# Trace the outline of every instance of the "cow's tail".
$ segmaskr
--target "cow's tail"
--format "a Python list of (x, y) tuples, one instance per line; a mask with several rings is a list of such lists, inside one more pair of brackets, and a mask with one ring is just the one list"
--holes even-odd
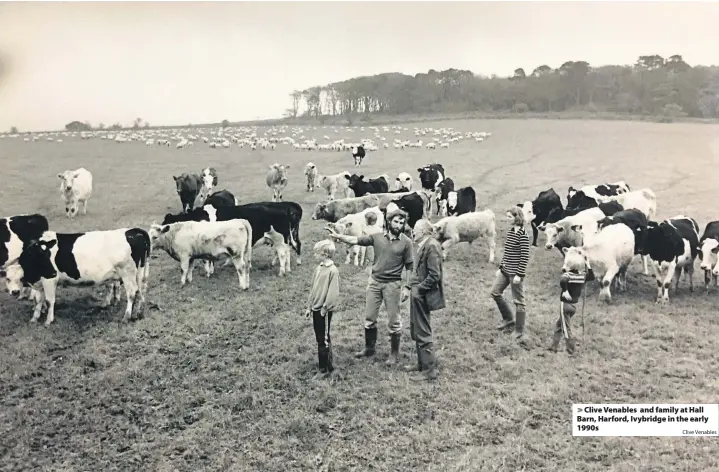
[(251, 270), (252, 260), (253, 234), (252, 227), (248, 220), (243, 219), (245, 228), (247, 232), (247, 236), (246, 247), (242, 249), (246, 258), (246, 263), (247, 271)]
[(149, 275), (149, 265), (151, 253), (151, 243), (150, 238), (147, 232), (140, 228), (133, 228), (126, 231), (126, 238), (131, 250), (131, 256), (137, 269), (136, 276), (136, 281), (139, 289), (144, 296), (146, 291)]

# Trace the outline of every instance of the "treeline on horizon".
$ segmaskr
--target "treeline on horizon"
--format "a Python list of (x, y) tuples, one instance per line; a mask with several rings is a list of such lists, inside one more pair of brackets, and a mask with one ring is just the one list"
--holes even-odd
[(719, 118), (719, 66), (689, 66), (679, 54), (667, 58), (657, 55), (639, 56), (634, 65), (611, 65), (592, 67), (587, 61), (568, 61), (555, 69), (543, 64), (529, 73), (522, 68), (516, 69), (511, 77), (485, 76), (477, 75), (468, 70), (449, 69), (444, 71), (431, 70), (411, 76), (399, 73), (384, 73), (372, 76), (355, 77), (341, 82), (315, 86), (303, 91), (296, 90), (290, 94), (291, 104), (284, 114), (286, 118), (313, 118), (322, 121), (324, 117), (364, 115), (446, 114), (473, 112), (549, 113), (568, 112), (609, 113), (666, 117), (667, 122), (682, 117), (713, 119)]

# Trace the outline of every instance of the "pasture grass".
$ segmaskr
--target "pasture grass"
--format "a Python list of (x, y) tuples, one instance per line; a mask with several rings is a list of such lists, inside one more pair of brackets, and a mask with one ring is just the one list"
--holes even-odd
[[(310, 220), (315, 203), (325, 196), (306, 192), (301, 168), (310, 160), (324, 173), (353, 170), (351, 156), (344, 152), (299, 152), (280, 144), (276, 150), (211, 149), (200, 142), (185, 150), (108, 141), (65, 138), (64, 144), (1, 140), (3, 215), (38, 212), (47, 216), (53, 230), (64, 232), (148, 225), (181, 208), (171, 176), (213, 165), (219, 173), (219, 186), (236, 194), (243, 203), (271, 200), (263, 178), (269, 165), (279, 161), (292, 166), (284, 200), (302, 203), (303, 264), (279, 279), (268, 247), (255, 249), (250, 292), (240, 292), (235, 271), (224, 267), (207, 280), (199, 266), (192, 283), (180, 290), (180, 265), (159, 249), (152, 260), (146, 317), (127, 325), (120, 324), (124, 302), (106, 310), (99, 309), (99, 288), (61, 288), (53, 326), (30, 324), (31, 306), (0, 293), (0, 470), (23, 471), (186, 471), (215, 470), (302, 471), (405, 470), (650, 471), (719, 470), (715, 438), (572, 438), (571, 403), (709, 403), (719, 399), (717, 291), (705, 293), (698, 262), (693, 294), (683, 280), (668, 306), (656, 305), (654, 278), (642, 276), (638, 259), (629, 269), (627, 293), (618, 293), (610, 305), (599, 304), (596, 284), (588, 288), (583, 337), (579, 310), (572, 324), (580, 343), (576, 356), (546, 351), (558, 313), (559, 253), (533, 247), (526, 285), (528, 309), (526, 348), (493, 329), (501, 319), (489, 294), (496, 266), (489, 264), (486, 244), (461, 244), (451, 250), (445, 268), (447, 308), (432, 315), (441, 377), (437, 383), (413, 384), (401, 369), (384, 367), (389, 348), (385, 313), (380, 314), (377, 360), (356, 360), (351, 354), (361, 346), (366, 269), (344, 265), (344, 251), (338, 252), (342, 306), (332, 320), (336, 374), (330, 379), (312, 381), (318, 359), (310, 321), (302, 317), (312, 269), (311, 245), (325, 236), (324, 223)], [(493, 136), (480, 145), (468, 139), (443, 150), (382, 150), (369, 154), (359, 172), (368, 177), (410, 171), (430, 162), (441, 162), (458, 186), (474, 186), (479, 208), (495, 210), (499, 229), (497, 264), (506, 232), (505, 209), (552, 186), (565, 200), (567, 186), (624, 179), (634, 188), (649, 187), (657, 193), (659, 218), (685, 213), (704, 225), (717, 217), (716, 199), (719, 127), (621, 122), (526, 120), (466, 120), (436, 124), (462, 131), (491, 131)], [(71, 222), (64, 216), (56, 173), (83, 166), (94, 174), (94, 192), (85, 215)], [(304, 133), (321, 141), (323, 135), (355, 141), (373, 134), (318, 127)], [(415, 363), (415, 350), (408, 334), (408, 306), (403, 307), (402, 363)], [(411, 124), (401, 136), (383, 132), (387, 139), (413, 139)]]

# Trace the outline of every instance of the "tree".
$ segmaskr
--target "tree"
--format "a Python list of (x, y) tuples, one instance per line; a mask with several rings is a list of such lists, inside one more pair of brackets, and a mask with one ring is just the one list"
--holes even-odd
[(142, 118), (139, 117), (135, 119), (133, 123), (133, 129), (139, 129), (142, 123)]
[(524, 112), (560, 112), (568, 110), (580, 110), (591, 113), (601, 112), (652, 115), (660, 119), (679, 116), (719, 118), (719, 66), (689, 66), (679, 54), (667, 58), (654, 54), (639, 56), (633, 65), (610, 65), (594, 67), (582, 60), (566, 61), (555, 69), (545, 64), (539, 65), (528, 76), (523, 68), (517, 68), (511, 76), (479, 76), (467, 70), (449, 69), (442, 71), (431, 69), (425, 73), (410, 75), (392, 72), (352, 78), (342, 81), (313, 87), (290, 93), (291, 102), (285, 114), (289, 118), (300, 116), (315, 120), (328, 116), (342, 117), (349, 123), (358, 119), (369, 120), (374, 113), (385, 115), (503, 111)]
[(230, 124), (229, 120), (225, 119), (221, 122), (221, 124), (222, 128), (226, 128), (230, 126)]
[(100, 131), (101, 130), (105, 128), (105, 124), (103, 122), (99, 122), (97, 127)]
[(18, 134), (19, 132), (17, 127), (16, 126), (12, 126), (10, 129), (10, 134)]
[(150, 125), (148, 121), (145, 121), (143, 126), (145, 127), (143, 128), (147, 128), (146, 129), (150, 127)]
[(65, 125), (65, 129), (68, 131), (87, 131), (91, 130), (91, 126), (87, 122), (83, 123), (79, 121), (74, 121)]

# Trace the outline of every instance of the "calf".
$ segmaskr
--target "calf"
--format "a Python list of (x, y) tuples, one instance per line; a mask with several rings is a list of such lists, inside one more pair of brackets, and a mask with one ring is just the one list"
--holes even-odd
[(282, 277), (287, 273), (291, 272), (290, 261), (290, 247), (284, 240), (283, 235), (277, 232), (270, 225), (270, 231), (265, 232), (263, 237), (260, 241), (264, 244), (274, 247), (276, 253), (276, 257), (279, 261), (279, 276)]
[[(358, 213), (346, 216), (340, 219), (335, 223), (329, 223), (328, 226), (334, 229), (337, 233), (359, 237), (359, 236), (381, 232), (384, 230), (384, 216), (382, 211), (377, 207), (371, 207)], [(363, 246), (354, 245), (348, 249), (345, 264), (350, 264), (351, 257), (354, 257), (354, 266), (364, 265), (366, 260), (366, 252), (367, 248)]]
[(8, 279), (8, 289), (13, 293), (18, 292), (23, 284), (42, 284), (43, 294), (37, 301), (31, 322), (35, 322), (39, 319), (43, 305), (43, 300), (48, 303), (46, 325), (51, 324), (54, 320), (54, 310), (57, 286), (60, 281), (73, 285), (80, 285), (105, 283), (110, 290), (103, 306), (109, 305), (113, 300), (115, 282), (120, 280), (125, 287), (127, 298), (127, 306), (122, 321), (127, 322), (132, 318), (133, 304), (138, 294), (140, 298), (138, 312), (144, 313), (151, 245), (148, 233), (138, 228), (124, 228), (115, 230), (68, 234), (47, 231), (38, 239), (34, 239), (25, 246), (19, 259), (19, 268), (14, 273), (14, 280)]
[(272, 201), (275, 202), (282, 201), (282, 193), (287, 184), (287, 171), (290, 167), (288, 164), (287, 166), (276, 163), (269, 167), (266, 177), (266, 183), (273, 191), (273, 196)]
[(693, 280), (694, 262), (698, 254), (699, 245), (698, 224), (691, 218), (680, 215), (658, 223), (650, 220), (643, 234), (642, 243), (642, 254), (647, 255), (651, 258), (657, 282), (657, 303), (665, 303), (669, 301), (669, 289), (672, 279), (676, 277), (676, 290), (678, 287), (681, 273), (683, 269), (690, 282), (690, 291), (693, 291)]
[(179, 176), (172, 176), (176, 184), (176, 189), (181, 201), (183, 212), (188, 212), (194, 210), (194, 204), (203, 186), (202, 178), (196, 174), (190, 174), (184, 173)]
[(318, 171), (315, 165), (311, 162), (308, 162), (305, 167), (304, 174), (306, 178), (306, 191), (310, 192), (314, 192), (314, 188), (318, 185)]
[(82, 213), (87, 214), (87, 200), (92, 196), (92, 174), (84, 168), (80, 168), (75, 170), (67, 170), (57, 175), (61, 182), (60, 190), (64, 200), (66, 214), (70, 219), (74, 219), (78, 212), (79, 205), (82, 205)]
[(589, 235), (580, 247), (563, 247), (564, 259), (563, 272), (574, 270), (578, 267), (586, 267), (588, 273), (592, 273), (597, 279), (601, 279), (601, 287), (599, 299), (607, 302), (611, 301), (611, 285), (616, 275), (618, 284), (621, 291), (626, 291), (626, 271), (634, 255), (634, 235), (627, 225), (618, 224), (609, 226), (599, 233)]
[(448, 216), (456, 216), (475, 211), (476, 209), (476, 197), (474, 189), (471, 187), (463, 187), (456, 191), (448, 192), (447, 201), (447, 212)]
[(455, 188), (453, 180), (450, 178), (445, 178), (442, 182), (438, 184), (435, 191), (437, 206), (437, 213), (439, 216), (440, 212), (443, 216), (447, 216), (447, 206), (448, 196), (450, 192), (454, 192)]
[(380, 200), (377, 194), (371, 194), (363, 197), (357, 197), (334, 200), (326, 202), (321, 202), (317, 203), (316, 207), (311, 219), (316, 220), (320, 219), (330, 222), (336, 222), (341, 218), (350, 214), (358, 213), (368, 208), (380, 205)]
[(360, 146), (354, 147), (353, 146), (351, 151), (354, 159), (355, 166), (360, 166), (362, 161), (366, 155), (364, 147), (360, 145)]
[(446, 260), (446, 252), (451, 246), (460, 242), (466, 242), (471, 243), (480, 237), (486, 239), (489, 247), (489, 262), (493, 263), (495, 258), (496, 236), (496, 229), (495, 216), (492, 210), (488, 209), (480, 212), (472, 212), (457, 216), (450, 216), (443, 218), (432, 226), (434, 235), (441, 244), (442, 250), (442, 257)]
[[(247, 204), (240, 206), (246, 210), (253, 210), (261, 211), (264, 209), (273, 209), (285, 214), (289, 223), (289, 232), (288, 237), (285, 241), (293, 248), (297, 256), (296, 261), (298, 265), (301, 265), (301, 249), (302, 245), (299, 234), (303, 211), (302, 206), (295, 202), (260, 202)], [(284, 226), (284, 219), (282, 223)]]
[(216, 170), (212, 167), (208, 167), (203, 169), (200, 174), (203, 184), (200, 191), (201, 205), (206, 203), (205, 201), (207, 197), (218, 184), (218, 179)]
[(328, 195), (330, 200), (334, 200), (337, 192), (341, 194), (343, 198), (350, 198), (351, 189), (348, 186), (350, 178), (350, 173), (346, 171), (333, 175), (317, 177), (317, 186), (325, 189)]
[(234, 219), (225, 221), (207, 222), (188, 221), (162, 225), (152, 224), (149, 233), (153, 248), (160, 248), (164, 250), (174, 259), (180, 262), (182, 272), (181, 279), (181, 287), (192, 280), (192, 270), (191, 263), (196, 259), (202, 259), (215, 261), (225, 257), (230, 258), (238, 274), (240, 289), (246, 291), (249, 287), (249, 268), (252, 250), (253, 230), (249, 222), (244, 219)]
[[(49, 227), (46, 217), (39, 214), (32, 214), (30, 215), (18, 215), (2, 218), (0, 218), (0, 278), (5, 278), (4, 268), (6, 269), (11, 265), (16, 263), (21, 254), (25, 244), (34, 239), (39, 239), (44, 232), (48, 231)], [(27, 294), (25, 290), (21, 290), (18, 299), (26, 297), (35, 299), (38, 295), (33, 288)]]
[(703, 233), (699, 241), (699, 250), (698, 254), (701, 262), (701, 268), (704, 272), (705, 280), (705, 287), (708, 291), (712, 278), (715, 286), (719, 285), (719, 258), (716, 253), (719, 253), (719, 221), (712, 221), (707, 224)]
[(561, 217), (557, 218), (552, 221), (548, 221), (550, 214), (561, 215), (564, 210), (562, 204), (561, 199), (554, 189), (550, 189), (540, 192), (535, 200), (516, 204), (522, 209), (525, 218), (525, 222), (531, 222), (533, 237), (532, 245), (537, 247), (538, 228), (548, 223), (558, 221)]
[(398, 176), (395, 181), (395, 190), (401, 191), (402, 190), (407, 191), (411, 191), (413, 186), (413, 180), (411, 175), (405, 172), (401, 172)]
[[(641, 211), (634, 209), (620, 211), (610, 216), (606, 216), (597, 222), (598, 232), (609, 225), (618, 224), (623, 224), (631, 229), (635, 237), (634, 251), (635, 255), (642, 253), (642, 231), (646, 230), (649, 221)], [(644, 275), (648, 275), (648, 255), (642, 255)]]
[(367, 194), (372, 194), (385, 193), (389, 192), (389, 183), (388, 185), (389, 177), (386, 175), (382, 175), (375, 179), (371, 179), (368, 181), (364, 181), (364, 176), (362, 175), (353, 174), (348, 179), (348, 187), (353, 190), (356, 197), (361, 197)]

